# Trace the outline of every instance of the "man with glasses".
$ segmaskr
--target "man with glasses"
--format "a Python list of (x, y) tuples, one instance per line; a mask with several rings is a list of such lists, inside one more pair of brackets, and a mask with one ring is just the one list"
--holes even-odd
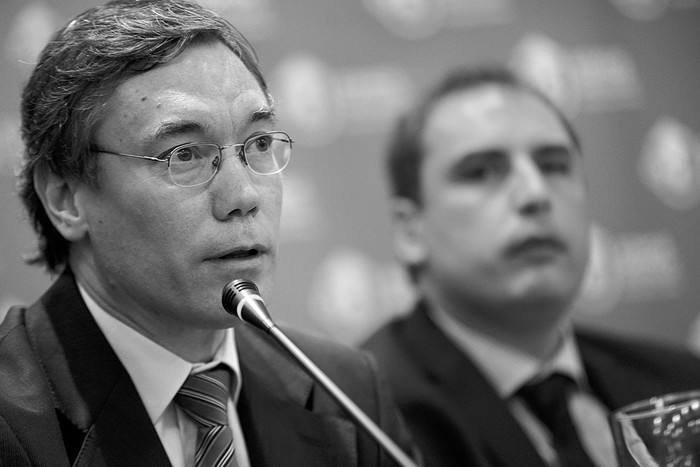
[[(51, 287), (33, 306), (11, 308), (0, 328), (0, 465), (224, 466), (267, 466), (390, 465), (389, 457), (267, 336), (225, 312), (221, 303), (223, 285), (239, 277), (256, 283), (263, 297), (271, 293), (282, 201), (282, 171), (289, 162), (293, 140), (275, 127), (274, 107), (250, 44), (226, 20), (188, 0), (117, 0), (82, 13), (57, 32), (42, 53), (23, 93), (22, 134), (26, 147), (20, 194), (40, 239), (36, 262), (58, 276)], [(293, 340), (403, 448), (407, 437), (368, 356), (290, 331)]]

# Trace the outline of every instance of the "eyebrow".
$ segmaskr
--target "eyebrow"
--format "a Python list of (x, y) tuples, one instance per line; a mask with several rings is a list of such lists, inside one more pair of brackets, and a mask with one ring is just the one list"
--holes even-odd
[(466, 152), (461, 159), (464, 160), (474, 157), (500, 157), (508, 153), (508, 149), (496, 146), (487, 148), (478, 149)]
[(275, 110), (271, 107), (262, 107), (251, 114), (250, 118), (248, 120), (248, 124), (255, 123), (261, 121), (269, 121), (272, 123), (276, 123), (277, 119), (276, 118)]
[(570, 154), (573, 155), (578, 152), (576, 149), (575, 145), (571, 145), (563, 143), (545, 143), (547, 144), (535, 145), (532, 149), (531, 147), (531, 152), (536, 155), (549, 153), (553, 151), (565, 151)]
[(499, 147), (490, 147), (488, 148), (476, 149), (463, 152), (460, 157), (454, 160), (451, 166), (453, 170), (459, 170), (459, 168), (474, 162), (474, 161), (493, 160), (493, 159), (507, 157), (508, 151), (507, 149)]
[[(180, 135), (186, 133), (206, 133), (208, 125), (205, 125), (197, 121), (189, 120), (178, 120), (163, 123), (146, 139), (150, 142), (156, 142), (172, 136)], [(244, 126), (263, 121), (268, 121), (272, 123), (276, 123), (276, 115), (274, 109), (267, 107), (263, 107), (251, 113), (242, 126)]]
[(178, 120), (162, 123), (148, 139), (154, 142), (170, 137), (190, 132), (206, 132), (206, 127), (199, 122), (184, 120)]

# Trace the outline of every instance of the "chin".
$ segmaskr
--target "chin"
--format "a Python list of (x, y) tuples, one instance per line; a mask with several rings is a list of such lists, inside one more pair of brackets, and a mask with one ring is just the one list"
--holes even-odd
[(556, 307), (566, 307), (573, 300), (578, 288), (578, 282), (571, 280), (564, 280), (560, 277), (555, 280), (539, 281), (522, 284), (515, 289), (511, 295), (524, 304), (529, 303), (535, 306), (545, 307), (549, 308)]
[(544, 309), (556, 310), (568, 308), (575, 295), (576, 289), (569, 287), (542, 287), (529, 290), (521, 296), (523, 303), (528, 303), (532, 306)]

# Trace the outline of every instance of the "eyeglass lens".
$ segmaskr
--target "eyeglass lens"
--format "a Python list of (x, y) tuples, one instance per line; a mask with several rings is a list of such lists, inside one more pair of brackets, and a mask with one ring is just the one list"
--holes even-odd
[[(199, 144), (183, 145), (173, 151), (170, 157), (169, 170), (174, 183), (185, 187), (207, 183), (217, 172), (221, 156), (220, 147), (214, 144), (199, 143)], [(246, 141), (243, 150), (246, 162), (252, 172), (262, 175), (268, 175), (280, 172), (288, 163), (291, 151), (291, 142), (286, 133), (275, 133), (258, 135)]]

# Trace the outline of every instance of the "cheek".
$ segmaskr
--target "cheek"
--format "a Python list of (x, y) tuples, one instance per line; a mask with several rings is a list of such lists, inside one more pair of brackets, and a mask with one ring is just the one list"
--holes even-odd
[(153, 190), (146, 192), (128, 186), (118, 192), (108, 192), (100, 196), (102, 201), (95, 204), (95, 208), (92, 213), (94, 241), (98, 242), (102, 239), (109, 241), (113, 247), (120, 244), (123, 249), (139, 249), (139, 245), (146, 244), (148, 248), (155, 250), (168, 243), (170, 239), (180, 237), (184, 235), (180, 230), (191, 223), (186, 219), (192, 219), (194, 209), (188, 205), (192, 201), (180, 200), (173, 196), (169, 196), (167, 190), (160, 192)]
[(445, 193), (435, 205), (435, 209), (446, 229), (453, 232), (463, 238), (479, 238), (492, 235), (496, 228), (506, 220), (501, 198), (493, 196), (488, 196), (478, 190), (460, 189), (454, 189)]
[(267, 214), (275, 225), (279, 225), (280, 221), (283, 203), (283, 187), (281, 179), (278, 182), (277, 180), (265, 187), (263, 194), (264, 203)]
[(490, 249), (489, 245), (494, 237), (494, 230), (495, 222), (493, 212), (468, 203), (460, 202), (444, 202), (429, 209), (432, 214), (427, 220), (427, 240), (433, 253), (444, 257), (444, 261), (451, 262), (465, 261), (465, 258), (475, 258)]
[(157, 243), (149, 240), (160, 237), (157, 232), (162, 226), (162, 222), (151, 215), (151, 211), (145, 206), (139, 204), (123, 205), (112, 203), (98, 213), (94, 218), (95, 220), (91, 228), (92, 240), (96, 248), (109, 248), (113, 252), (117, 250), (125, 250), (125, 253), (134, 254), (129, 250), (141, 250), (140, 246), (146, 241), (156, 247)]
[(135, 230), (134, 234), (143, 238), (147, 248), (164, 252), (169, 255), (180, 256), (190, 250), (191, 245), (202, 241), (201, 230), (210, 224), (205, 216), (211, 217), (211, 209), (206, 196), (195, 196), (180, 199), (174, 196), (142, 201), (129, 214)]

